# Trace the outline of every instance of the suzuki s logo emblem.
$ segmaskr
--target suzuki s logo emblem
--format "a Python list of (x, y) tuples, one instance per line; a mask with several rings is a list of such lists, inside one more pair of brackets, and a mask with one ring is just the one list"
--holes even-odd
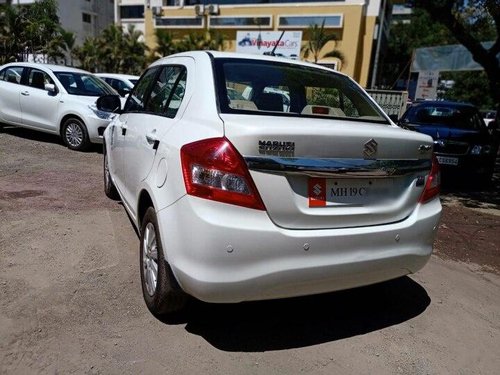
[(317, 184), (313, 186), (313, 193), (317, 196), (318, 196), (322, 193), (322, 189), (320, 184)]
[(363, 155), (365, 159), (373, 159), (375, 156), (377, 152), (378, 143), (373, 139), (371, 139), (364, 144)]

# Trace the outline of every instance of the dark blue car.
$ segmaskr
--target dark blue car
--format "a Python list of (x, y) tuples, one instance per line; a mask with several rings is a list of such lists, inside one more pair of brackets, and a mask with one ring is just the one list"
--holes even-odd
[(443, 101), (425, 101), (411, 106), (399, 121), (399, 125), (405, 128), (429, 135), (434, 139), (434, 151), (443, 171), (452, 170), (468, 176), (475, 175), (483, 182), (490, 181), (493, 174), (498, 147), (498, 137), (496, 129), (487, 128), (477, 108), (471, 104)]

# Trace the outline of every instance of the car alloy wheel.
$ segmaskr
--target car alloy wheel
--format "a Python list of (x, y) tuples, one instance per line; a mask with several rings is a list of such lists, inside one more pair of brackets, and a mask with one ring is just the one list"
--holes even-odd
[(188, 301), (188, 297), (179, 286), (168, 263), (165, 259), (162, 242), (158, 226), (158, 222), (154, 208), (149, 207), (144, 216), (141, 227), (140, 252), (140, 260), (141, 280), (144, 299), (149, 310), (155, 315), (165, 316), (180, 313), (185, 307)]
[(156, 290), (158, 275), (158, 251), (157, 244), (156, 233), (154, 225), (151, 222), (146, 225), (144, 234), (143, 243), (143, 262), (144, 282), (146, 289), (147, 293), (151, 296), (153, 296)]
[(66, 127), (65, 132), (65, 136), (68, 143), (73, 147), (78, 148), (82, 143), (84, 138), (84, 134), (82, 129), (78, 123), (74, 122), (70, 122)]

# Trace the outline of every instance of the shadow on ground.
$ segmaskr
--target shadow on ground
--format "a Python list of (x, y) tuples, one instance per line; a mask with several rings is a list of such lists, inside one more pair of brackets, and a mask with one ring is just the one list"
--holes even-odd
[(399, 279), (366, 287), (321, 295), (298, 298), (236, 304), (209, 304), (194, 302), (190, 307), (184, 321), (187, 331), (202, 337), (218, 349), (231, 352), (256, 352), (304, 347), (333, 341), (364, 334), (407, 321), (421, 314), (430, 303), (430, 298), (423, 287), (406, 276)]
[[(56, 135), (33, 130), (24, 128), (16, 127), (8, 125), (2, 124), (3, 128), (0, 128), (0, 133), (2, 132), (13, 136), (29, 140), (36, 141), (43, 143), (49, 143), (66, 147), (63, 143), (62, 138)], [(93, 152), (102, 154), (102, 145), (98, 144), (91, 144), (89, 148), (84, 151), (89, 152)]]
[(497, 159), (495, 171), (492, 181), (488, 184), (482, 183), (473, 177), (461, 175), (457, 173), (450, 174), (442, 173), (442, 185), (441, 198), (445, 204), (451, 200), (458, 200), (466, 207), (473, 208), (496, 209), (500, 209), (500, 159)]

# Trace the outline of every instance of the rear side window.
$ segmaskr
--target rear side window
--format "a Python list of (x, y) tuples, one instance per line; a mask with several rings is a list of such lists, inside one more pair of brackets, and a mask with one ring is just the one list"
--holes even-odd
[(20, 84), (23, 71), (24, 68), (20, 67), (10, 67), (5, 69), (0, 72), (0, 80), (6, 81), (11, 83)]
[(215, 67), (220, 109), (222, 113), (238, 113), (250, 115), (260, 115), (263, 111), (268, 115), (303, 117), (334, 118), (349, 120), (377, 122), (387, 124), (387, 119), (383, 113), (357, 84), (346, 76), (322, 69), (289, 63), (283, 63), (246, 59), (215, 59)]
[(177, 112), (184, 94), (184, 90), (180, 86), (181, 76), (185, 74), (185, 68), (178, 66), (166, 66), (163, 67), (153, 85), (150, 96), (145, 107), (145, 111), (163, 115), (173, 118)]

